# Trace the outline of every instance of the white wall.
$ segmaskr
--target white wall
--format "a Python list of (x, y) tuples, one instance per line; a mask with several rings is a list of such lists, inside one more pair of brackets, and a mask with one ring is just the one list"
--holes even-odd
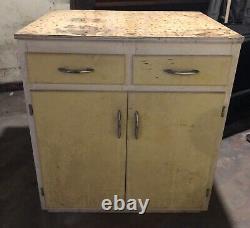
[(69, 9), (69, 0), (6, 0), (0, 0), (0, 13), (1, 17), (0, 22), (0, 77), (0, 83), (8, 82), (21, 81), (19, 73), (19, 67), (17, 63), (17, 59), (16, 55), (17, 49), (16, 42), (13, 37), (15, 32), (44, 14), (50, 10), (59, 9)]

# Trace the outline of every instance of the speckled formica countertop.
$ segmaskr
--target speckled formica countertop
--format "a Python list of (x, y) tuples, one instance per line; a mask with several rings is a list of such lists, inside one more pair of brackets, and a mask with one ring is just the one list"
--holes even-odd
[(15, 34), (15, 39), (68, 39), (90, 39), (92, 38), (105, 40), (120, 39), (154, 39), (177, 38), (182, 38), (207, 39), (211, 38), (222, 39), (235, 39), (240, 41), (244, 38), (242, 36), (203, 14), (199, 12), (169, 11), (103, 11), (87, 10), (83, 11), (62, 10), (58, 11), (52, 11), (22, 29)]

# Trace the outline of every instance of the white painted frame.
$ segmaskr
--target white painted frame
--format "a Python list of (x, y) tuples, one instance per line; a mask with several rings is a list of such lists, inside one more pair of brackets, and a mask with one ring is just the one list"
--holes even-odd
[[(29, 104), (32, 104), (31, 91), (39, 90), (40, 91), (52, 90), (83, 91), (122, 91), (155, 92), (198, 92), (225, 93), (225, 98), (224, 105), (228, 107), (229, 103), (237, 64), (241, 45), (242, 39), (224, 41), (210, 39), (199, 41), (191, 39), (182, 39), (148, 40), (126, 40), (122, 41), (116, 40), (111, 41), (109, 40), (73, 40), (68, 39), (40, 40), (18, 40), (19, 50), (19, 60), (21, 67), (21, 73), (23, 79), (27, 113), (29, 113)], [(27, 78), (27, 66), (26, 53), (75, 53), (88, 54), (123, 54), (126, 58), (126, 79), (124, 85), (106, 85), (54, 84), (29, 84)], [(132, 57), (135, 55), (209, 55), (220, 56), (227, 55), (232, 56), (232, 62), (229, 76), (229, 83), (225, 86), (154, 86), (132, 85), (132, 74), (133, 64)], [(37, 177), (41, 205), (42, 209), (52, 212), (105, 212), (100, 210), (77, 208), (58, 208), (52, 209), (46, 208), (46, 203), (41, 191), (42, 185), (42, 174), (40, 165), (34, 117), (28, 114), (28, 121), (30, 130), (35, 166)], [(210, 196), (202, 209), (170, 210), (157, 209), (146, 212), (155, 212), (159, 213), (172, 212), (195, 212), (207, 210)], [(208, 185), (212, 187), (216, 161), (211, 169), (211, 173)], [(221, 137), (222, 139), (223, 129), (221, 129)], [(227, 113), (226, 107), (225, 117)], [(226, 118), (224, 117), (224, 124)], [(219, 144), (218, 149), (219, 152)]]

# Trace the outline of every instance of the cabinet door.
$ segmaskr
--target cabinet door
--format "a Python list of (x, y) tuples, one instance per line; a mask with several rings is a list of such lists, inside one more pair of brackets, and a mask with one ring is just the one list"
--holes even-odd
[[(207, 189), (211, 184), (211, 174), (216, 156), (223, 128), (223, 119), (221, 116), (221, 111), (224, 100), (224, 94), (213, 93), (130, 93), (128, 99), (128, 146), (127, 159), (127, 198), (150, 198), (149, 209), (185, 210), (196, 209), (205, 209), (207, 201), (206, 199)], [(135, 132), (136, 118), (138, 118), (138, 140), (135, 136)], [(136, 111), (138, 112), (138, 117), (134, 116)]]
[[(126, 133), (127, 105), (127, 94), (118, 92), (56, 92), (42, 91), (40, 92), (32, 92), (32, 98), (37, 137), (38, 150), (41, 163), (42, 178), (45, 196), (45, 203), (47, 208), (81, 208), (100, 209), (102, 200), (106, 198), (113, 198), (113, 194), (118, 194), (121, 198), (124, 197), (125, 173)], [(121, 110), (121, 135), (119, 139), (117, 129), (118, 119), (118, 110)]]

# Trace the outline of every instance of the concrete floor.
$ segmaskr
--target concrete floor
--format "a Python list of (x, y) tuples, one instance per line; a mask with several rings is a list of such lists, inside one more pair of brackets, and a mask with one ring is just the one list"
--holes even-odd
[(217, 165), (216, 180), (212, 194), (208, 212), (183, 214), (147, 214), (142, 216), (135, 214), (98, 214), (48, 213), (40, 209), (31, 145), (24, 104), (23, 92), (14, 92), (14, 94), (6, 93), (0, 93), (0, 228), (45, 228), (96, 227), (157, 227), (210, 228), (220, 228), (224, 227), (229, 228), (250, 228), (250, 144), (245, 139), (246, 132), (244, 132), (223, 140), (221, 147), (220, 157)]

